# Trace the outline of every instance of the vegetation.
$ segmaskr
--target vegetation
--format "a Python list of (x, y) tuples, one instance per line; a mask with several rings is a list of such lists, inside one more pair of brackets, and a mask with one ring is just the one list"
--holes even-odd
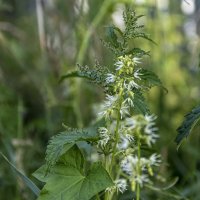
[[(64, 1), (48, 2), (36, 1), (36, 6), (30, 1), (23, 1), (17, 2), (10, 0), (0, 2), (0, 91), (0, 140), (1, 144), (0, 169), (0, 191), (2, 199), (36, 199), (45, 200), (50, 199), (81, 200), (98, 199), (110, 200), (119, 199), (187, 199), (198, 200), (199, 196), (198, 192), (200, 184), (199, 167), (199, 121), (200, 117), (199, 106), (199, 100), (198, 35), (198, 22), (193, 21), (199, 8), (198, 2), (189, 1), (164, 1), (162, 5), (158, 2), (148, 1), (110, 0), (106, 1), (96, 0), (70, 1), (66, 6)], [(184, 145), (177, 149), (190, 132), (194, 132)], [(191, 11), (193, 2), (196, 10)], [(195, 26), (197, 31), (193, 30)]]

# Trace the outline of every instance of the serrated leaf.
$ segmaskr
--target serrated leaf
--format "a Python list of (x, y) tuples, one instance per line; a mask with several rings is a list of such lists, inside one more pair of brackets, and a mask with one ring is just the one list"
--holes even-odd
[(114, 30), (114, 27), (110, 26), (112, 27), (107, 27), (107, 33), (108, 37), (111, 42), (113, 46), (118, 47), (119, 47), (118, 37), (117, 36)]
[(157, 45), (156, 42), (151, 39), (147, 34), (143, 33), (135, 33), (134, 38), (142, 38), (147, 40), (151, 42), (156, 45)]
[(81, 78), (85, 78), (91, 80), (91, 78), (88, 74), (75, 70), (77, 71), (72, 71), (62, 76), (61, 77), (59, 81), (60, 82), (61, 82), (66, 79), (68, 78), (72, 78), (76, 77)]
[(37, 196), (39, 196), (40, 190), (31, 180), (16, 168), (8, 159), (5, 155), (0, 152), (0, 153), (4, 159), (11, 167), (14, 171), (23, 181), (28, 188)]
[(144, 55), (148, 55), (148, 57), (150, 52), (148, 50), (148, 52), (143, 50), (139, 48), (134, 48), (132, 49), (126, 52), (128, 53), (125, 54), (129, 54), (127, 55), (132, 54), (137, 57), (142, 57)]
[(184, 120), (181, 125), (177, 130), (178, 131), (178, 135), (176, 136), (175, 141), (177, 144), (178, 146), (184, 138), (187, 138), (193, 129), (194, 127), (200, 119), (200, 107), (198, 107), (194, 109), (186, 115)]
[(142, 80), (144, 81), (146, 86), (150, 87), (157, 86), (162, 86), (162, 83), (158, 76), (153, 72), (145, 69), (141, 69), (140, 71)]
[(70, 129), (61, 133), (57, 135), (52, 137), (47, 147), (46, 153), (46, 157), (47, 165), (48, 166), (47, 171), (49, 171), (52, 166), (55, 165), (59, 158), (64, 154), (71, 148), (79, 141), (83, 141), (92, 142), (98, 140), (98, 136), (95, 130), (95, 127), (90, 127), (88, 128), (83, 129), (79, 130), (75, 129)]
[(139, 91), (135, 91), (133, 102), (134, 106), (134, 108), (138, 113), (142, 113), (144, 115), (150, 112), (149, 111), (149, 110), (147, 105), (145, 101), (145, 99), (141, 92)]
[[(71, 150), (64, 154), (56, 165), (54, 166), (49, 174), (45, 176), (45, 166), (42, 167), (35, 172), (34, 176), (39, 180), (46, 183), (41, 192), (38, 200), (75, 200), (88, 200), (90, 199), (99, 192), (113, 185), (113, 182), (110, 177), (106, 170), (104, 169), (100, 163), (94, 164), (92, 168), (88, 172), (84, 172), (83, 167), (83, 157), (81, 152), (77, 147), (73, 147)], [(77, 156), (71, 156), (75, 154)]]

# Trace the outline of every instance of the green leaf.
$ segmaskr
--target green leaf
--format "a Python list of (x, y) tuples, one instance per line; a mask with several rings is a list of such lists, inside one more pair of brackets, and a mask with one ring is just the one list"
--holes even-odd
[(141, 91), (138, 90), (134, 92), (134, 99), (133, 97), (134, 108), (136, 112), (141, 113), (144, 115), (150, 112), (149, 111), (149, 110), (147, 105), (145, 101), (145, 99)]
[(74, 77), (80, 78), (84, 78), (99, 85), (103, 85), (105, 84), (104, 77), (105, 73), (107, 73), (107, 69), (102, 67), (97, 63), (96, 64), (93, 69), (91, 69), (87, 66), (82, 66), (78, 65), (79, 69), (80, 70), (72, 71), (60, 77), (59, 83), (68, 78), (76, 78)]
[(95, 163), (90, 170), (86, 172), (84, 171), (83, 162), (84, 162), (82, 152), (75, 146), (62, 156), (55, 166), (54, 166), (49, 174), (45, 176), (45, 166), (43, 166), (34, 173), (33, 175), (39, 180), (46, 183), (40, 194), (38, 200), (88, 200), (90, 199), (99, 192), (113, 185), (113, 182), (110, 177), (106, 170), (104, 169), (100, 163)]
[(23, 181), (36, 196), (39, 196), (40, 190), (31, 180), (16, 168), (7, 158), (4, 154), (0, 152), (1, 155), (4, 159), (11, 167), (14, 171)]
[(48, 147), (47, 145), (46, 155), (47, 167), (48, 165), (47, 171), (49, 171), (52, 166), (55, 165), (59, 158), (64, 154), (71, 148), (73, 147), (75, 143), (79, 141), (83, 141), (92, 142), (98, 140), (97, 130), (96, 132), (97, 127), (93, 126), (95, 127), (91, 127), (79, 130), (80, 129), (74, 129), (68, 128), (68, 130), (61, 133), (57, 135), (52, 137), (50, 141)]
[(154, 86), (162, 86), (162, 82), (161, 81), (155, 73), (151, 71), (145, 69), (141, 69), (140, 74), (141, 72), (141, 76), (140, 76), (145, 83), (146, 86), (150, 88)]
[(134, 36), (134, 38), (142, 38), (148, 40), (148, 41), (152, 42), (152, 43), (157, 45), (155, 41), (154, 41), (149, 37), (150, 36), (144, 33), (136, 33)]
[[(118, 47), (119, 47), (118, 37), (117, 36), (115, 32), (115, 30), (113, 26), (109, 26), (111, 27), (107, 27), (107, 33), (108, 37), (110, 40), (113, 46)], [(121, 29), (116, 29), (119, 30)]]
[(200, 119), (200, 107), (198, 107), (194, 109), (186, 115), (184, 120), (181, 125), (177, 130), (178, 131), (178, 135), (176, 136), (175, 141), (178, 144), (176, 145), (180, 145), (181, 141), (185, 138), (187, 138), (197, 123)]
[(62, 81), (68, 78), (72, 78), (76, 77), (81, 78), (85, 78), (90, 80), (91, 79), (89, 75), (85, 73), (83, 73), (79, 71), (75, 70), (77, 71), (72, 71), (62, 76), (61, 77), (59, 81), (59, 82), (63, 82)]
[(148, 55), (149, 57), (150, 53), (149, 51), (145, 51), (139, 48), (132, 48), (132, 49), (127, 51), (126, 53), (127, 55), (132, 54), (137, 57), (141, 57), (145, 55)]

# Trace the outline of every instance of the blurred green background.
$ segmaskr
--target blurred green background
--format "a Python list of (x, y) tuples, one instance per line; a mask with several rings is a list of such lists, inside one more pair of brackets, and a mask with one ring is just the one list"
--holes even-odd
[[(193, 200), (200, 200), (200, 128), (195, 128), (194, 132), (178, 151), (174, 140), (177, 133), (176, 129), (181, 123), (185, 114), (200, 103), (199, 59), (200, 47), (199, 37), (200, 31), (200, 0), (195, 0), (81, 0), (0, 0), (0, 149), (18, 168), (35, 181), (31, 175), (34, 171), (44, 163), (45, 149), (50, 137), (62, 130), (62, 123), (72, 127), (85, 127), (95, 118), (95, 105), (103, 99), (103, 92), (97, 87), (83, 80), (69, 79), (59, 85), (59, 78), (64, 74), (77, 68), (77, 64), (93, 66), (97, 60), (101, 65), (112, 66), (113, 56), (102, 44), (101, 39), (106, 38), (106, 26), (114, 24), (123, 27), (122, 13), (126, 6), (134, 8), (137, 14), (145, 15), (140, 22), (145, 25), (145, 30), (158, 45), (142, 40), (136, 40), (135, 45), (150, 52), (151, 56), (144, 59), (144, 65), (158, 74), (168, 92), (167, 93), (161, 88), (153, 88), (147, 97), (150, 105), (151, 111), (158, 116), (158, 125), (160, 132), (160, 139), (156, 150), (161, 153), (164, 164), (160, 169), (168, 180), (179, 177), (179, 181), (173, 189), (180, 194)], [(30, 200), (35, 198), (24, 184), (16, 176), (4, 160), (0, 157), (0, 200)]]

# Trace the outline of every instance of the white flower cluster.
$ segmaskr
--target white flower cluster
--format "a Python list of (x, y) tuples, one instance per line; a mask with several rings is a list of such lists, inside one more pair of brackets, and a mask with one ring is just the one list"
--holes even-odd
[[(127, 56), (120, 56), (115, 64), (116, 68), (116, 73), (107, 73), (106, 75), (105, 82), (108, 84), (113, 84), (114, 89), (113, 90), (118, 94), (112, 95), (106, 95), (106, 100), (102, 106), (102, 111), (98, 114), (108, 119), (110, 119), (110, 118), (114, 112), (115, 111), (120, 108), (119, 113), (120, 111), (121, 119), (122, 119), (130, 115), (129, 111), (131, 107), (134, 107), (134, 100), (133, 102), (134, 96), (134, 89), (139, 89), (143, 87), (137, 82), (141, 80), (141, 78), (142, 74), (140, 69), (135, 69), (135, 67), (139, 62), (140, 64), (140, 58), (129, 56), (125, 55)], [(129, 74), (130, 76), (129, 78), (123, 79), (120, 74)], [(118, 106), (116, 106), (120, 104), (122, 105)], [(122, 102), (120, 101), (123, 100)]]
[(157, 117), (154, 115), (145, 115), (146, 125), (144, 129), (145, 137), (144, 137), (148, 146), (151, 147), (152, 143), (153, 145), (159, 137), (158, 134), (155, 133), (159, 130), (157, 129), (159, 128), (155, 127), (155, 121), (154, 121)]
[(110, 73), (108, 73), (106, 79), (106, 83), (110, 84), (108, 83), (114, 83), (116, 79), (115, 75), (114, 75)]
[(118, 179), (114, 181), (114, 183), (115, 185), (106, 189), (106, 191), (111, 192), (115, 192), (115, 191), (123, 193), (127, 188), (127, 183), (126, 179)]
[(121, 135), (120, 139), (120, 143), (119, 141), (117, 148), (118, 147), (119, 150), (126, 150), (130, 145), (130, 144), (134, 143), (134, 137), (132, 135), (128, 134), (122, 135), (121, 133), (120, 137)]
[[(158, 129), (155, 125), (156, 115), (139, 115), (131, 116), (133, 110), (135, 99), (134, 98), (136, 94), (135, 91), (146, 88), (142, 83), (142, 70), (136, 66), (140, 63), (140, 58), (129, 56), (120, 56), (115, 64), (115, 72), (106, 74), (105, 80), (106, 84), (110, 85), (111, 92), (106, 95), (106, 99), (101, 108), (100, 116), (105, 118), (107, 123), (107, 127), (101, 127), (98, 129), (99, 137), (97, 144), (103, 151), (112, 152), (112, 165), (116, 155), (118, 156), (117, 161), (121, 158), (119, 166), (124, 173), (122, 173), (127, 175), (133, 189), (135, 184), (141, 187), (146, 183), (150, 183), (150, 176), (153, 176), (153, 167), (157, 166), (161, 163), (160, 156), (161, 155), (153, 154), (147, 158), (142, 156), (139, 145), (144, 144), (150, 147), (155, 143), (159, 136), (157, 134)], [(118, 191), (122, 193), (127, 189), (127, 181), (124, 179), (118, 179), (114, 181), (115, 185), (106, 189), (106, 191), (113, 192)], [(134, 155), (137, 150), (138, 154)]]
[(100, 147), (104, 148), (110, 139), (110, 135), (108, 131), (105, 127), (99, 127), (98, 130), (99, 135), (100, 139), (99, 138), (97, 146)]
[[(160, 155), (154, 154), (152, 154), (148, 159), (144, 157), (141, 157), (140, 159), (136, 156), (130, 155), (126, 156), (121, 162), (121, 167), (123, 171), (129, 175), (130, 182), (134, 182), (138, 184), (142, 187), (144, 184), (145, 183), (150, 183), (149, 175), (152, 175), (152, 167), (155, 166), (159, 166), (160, 162), (161, 162), (160, 157)], [(140, 173), (138, 173), (138, 166), (140, 169)]]
[(107, 93), (106, 97), (106, 101), (104, 101), (104, 103), (101, 107), (101, 112), (98, 113), (99, 116), (103, 116), (107, 119), (109, 119), (112, 114), (112, 113), (115, 108), (115, 104), (117, 103), (118, 96), (116, 95), (117, 96), (108, 95)]
[(150, 147), (154, 144), (159, 137), (160, 136), (156, 133), (158, 130), (157, 126), (156, 128), (155, 126), (155, 122), (156, 116), (154, 115), (144, 115), (146, 116), (134, 117), (126, 118), (124, 124), (125, 122), (125, 128), (126, 132), (133, 132), (138, 128), (143, 129), (144, 135), (143, 133), (142, 138), (146, 144)]

